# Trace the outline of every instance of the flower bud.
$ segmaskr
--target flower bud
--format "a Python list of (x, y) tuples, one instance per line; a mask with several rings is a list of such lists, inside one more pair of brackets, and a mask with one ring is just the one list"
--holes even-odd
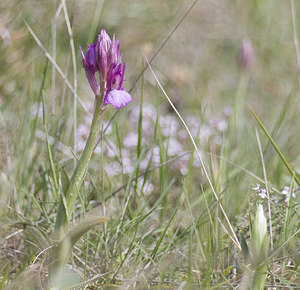
[(238, 56), (238, 62), (241, 69), (245, 71), (249, 70), (252, 65), (254, 61), (254, 52), (252, 44), (250, 39), (244, 39), (240, 46)]
[(268, 253), (269, 243), (269, 239), (267, 235), (267, 221), (263, 211), (263, 207), (260, 203), (258, 206), (256, 214), (252, 228), (251, 245), (251, 253), (252, 259), (251, 264), (254, 270), (252, 274), (251, 282), (249, 281), (247, 289), (264, 289), (264, 286), (266, 278), (267, 268), (267, 264), (263, 264), (266, 260)]
[(96, 46), (96, 56), (101, 78), (102, 81), (105, 82), (110, 65), (109, 62), (110, 53), (111, 45), (111, 40), (109, 36), (104, 29), (102, 29), (100, 34), (99, 34)]
[(95, 45), (94, 43), (90, 45), (89, 44), (85, 56), (82, 50), (81, 45), (80, 47), (79, 45), (82, 58), (83, 64), (87, 78), (92, 89), (96, 96), (97, 95), (99, 94), (99, 86), (95, 78), (95, 74), (98, 70), (97, 62), (96, 60)]
[(261, 249), (263, 245), (265, 239), (267, 235), (267, 222), (264, 214), (263, 207), (261, 204), (259, 204), (257, 210), (253, 226), (252, 233), (253, 251), (260, 252)]

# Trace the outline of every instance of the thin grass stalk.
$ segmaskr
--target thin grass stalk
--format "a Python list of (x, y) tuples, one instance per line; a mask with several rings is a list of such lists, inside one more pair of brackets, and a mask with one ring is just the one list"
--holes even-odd
[[(230, 128), (233, 129), (231, 130), (237, 129), (241, 119), (240, 117), (244, 114), (245, 110), (245, 101), (247, 90), (249, 80), (249, 76), (247, 72), (243, 72), (241, 75), (236, 93), (234, 107), (234, 116), (233, 121), (234, 119), (234, 126)], [(234, 134), (233, 130), (231, 133)]]
[[(56, 83), (56, 71), (54, 66), (52, 66), (52, 92), (51, 99), (52, 103), (51, 114), (54, 115), (55, 113), (55, 101)], [(52, 33), (52, 56), (54, 61), (56, 61), (56, 17), (54, 17), (54, 18), (52, 21), (52, 25), (51, 29)], [(54, 2), (54, 5), (56, 6), (56, 2)], [(56, 11), (56, 7), (53, 8), (55, 8)]]
[(293, 32), (294, 44), (295, 46), (297, 59), (298, 75), (299, 89), (300, 87), (300, 53), (298, 37), (297, 26), (296, 19), (296, 15), (295, 4), (294, 0), (290, 0), (291, 4), (291, 10), (293, 25)]
[(137, 167), (139, 164), (143, 156), (144, 156), (145, 150), (143, 150), (138, 160), (136, 161), (135, 166), (131, 174), (128, 182), (126, 186), (126, 189), (124, 194), (125, 198), (125, 202), (122, 213), (120, 219), (115, 235), (114, 234), (115, 240), (114, 247), (114, 251), (116, 251), (119, 233), (121, 230), (124, 224), (125, 215), (127, 210), (129, 207), (129, 202), (133, 193), (133, 191), (129, 189), (131, 189), (132, 182), (134, 181), (134, 178)]
[[(39, 47), (41, 48), (45, 55), (49, 60), (55, 68), (65, 83), (74, 95), (75, 90), (67, 78), (65, 74), (62, 70), (57, 64), (53, 58), (46, 49), (41, 42), (37, 36), (26, 21), (24, 19), (24, 22), (28, 30), (36, 42)], [(83, 101), (77, 96), (77, 99), (80, 105), (84, 110), (87, 114), (88, 112), (88, 110), (85, 105)]]
[(57, 199), (59, 195), (59, 190), (58, 185), (55, 168), (50, 145), (47, 128), (46, 123), (45, 108), (44, 95), (42, 94), (43, 113), (43, 126), (45, 133), (47, 147), (49, 160), (54, 183), (54, 187), (56, 195)]
[(250, 108), (251, 111), (253, 115), (257, 121), (263, 131), (267, 137), (282, 161), (288, 170), (291, 175), (299, 186), (300, 186), (300, 179), (293, 169), (291, 167), (283, 154), (265, 127), (262, 122), (256, 114), (252, 108)]
[(205, 166), (200, 153), (192, 135), (190, 131), (185, 122), (168, 96), (159, 81), (152, 68), (146, 57), (149, 68), (157, 83), (160, 88), (170, 104), (177, 115), (184, 126), (189, 136), (196, 151), (198, 157), (201, 164), (201, 167), (208, 181), (210, 188), (211, 188), (215, 198), (217, 201), (223, 214), (232, 234), (232, 237), (225, 227), (223, 227), (233, 242), (241, 252), (241, 247), (238, 239), (235, 233), (227, 215), (221, 203), (212, 183)]
[[(271, 132), (271, 136), (277, 136), (280, 131), (280, 129), (281, 125), (287, 114), (293, 99), (295, 96), (295, 89), (292, 89), (288, 95), (281, 109), (277, 119), (274, 126), (273, 127)], [(263, 152), (265, 156), (269, 150), (270, 143), (266, 143)]]
[[(154, 259), (156, 255), (164, 237), (165, 236), (168, 229), (172, 221), (176, 214), (179, 207), (182, 195), (184, 191), (184, 185), (183, 185), (180, 193), (178, 197), (173, 211), (166, 226), (165, 226), (164, 230), (161, 235), (158, 241), (155, 246), (155, 247), (150, 256)], [(145, 264), (146, 266), (149, 261), (146, 261), (148, 262)]]
[(104, 0), (99, 0), (97, 1), (97, 5), (95, 11), (95, 12), (92, 23), (89, 30), (90, 30), (88, 38), (88, 42), (86, 43), (92, 43), (96, 34), (96, 32), (98, 25), (100, 21), (100, 17), (103, 10), (103, 8)]
[[(63, 9), (66, 23), (68, 31), (70, 43), (71, 53), (72, 57), (73, 71), (73, 84), (74, 90), (73, 107), (74, 105), (73, 112), (73, 117), (74, 125), (73, 129), (74, 137), (74, 150), (76, 154), (77, 152), (77, 72), (76, 57), (74, 43), (73, 38), (73, 34), (70, 21), (69, 18), (66, 5), (65, 0), (62, 0)], [(76, 165), (76, 160), (74, 157), (74, 168)]]
[[(142, 125), (143, 127), (143, 94), (144, 80), (144, 76), (142, 76), (142, 87), (141, 92), (140, 109), (138, 125), (138, 134), (137, 153), (137, 158), (138, 160), (141, 153), (142, 140), (143, 130)], [(133, 201), (135, 205), (137, 202), (136, 203), (137, 188), (138, 182), (135, 183), (134, 197)], [(136, 180), (138, 180), (139, 174), (139, 164), (136, 171)], [(143, 65), (144, 67), (144, 64)]]

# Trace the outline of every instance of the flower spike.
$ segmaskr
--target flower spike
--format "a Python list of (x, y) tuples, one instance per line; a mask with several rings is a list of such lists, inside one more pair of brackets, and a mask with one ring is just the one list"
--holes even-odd
[[(132, 97), (123, 87), (125, 68), (125, 63), (122, 63), (119, 47), (119, 40), (113, 35), (112, 41), (104, 29), (102, 29), (98, 37), (96, 44), (89, 45), (86, 54), (84, 55), (80, 46), (80, 50), (82, 55), (83, 63), (89, 83), (96, 96), (104, 95), (103, 102), (105, 104), (111, 104), (117, 109), (125, 106), (132, 101)], [(96, 82), (95, 73), (99, 71), (100, 82)], [(101, 87), (105, 90), (100, 93), (100, 83), (102, 83)]]

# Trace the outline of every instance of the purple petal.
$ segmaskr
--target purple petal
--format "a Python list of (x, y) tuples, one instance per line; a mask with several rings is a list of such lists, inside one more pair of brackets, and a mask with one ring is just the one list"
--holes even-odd
[(125, 107), (128, 103), (132, 102), (132, 98), (131, 95), (124, 90), (116, 90), (116, 89), (111, 91), (105, 96), (104, 101), (105, 104), (110, 104), (114, 106), (117, 109), (122, 108), (120, 107)]
[(114, 67), (118, 64), (120, 59), (121, 59), (119, 49), (119, 40), (115, 38), (115, 35), (113, 35), (113, 37), (110, 50), (110, 56), (109, 54), (110, 60), (110, 65)]
[(87, 50), (85, 55), (85, 59), (91, 70), (94, 70), (94, 72), (98, 71), (97, 61), (96, 61), (95, 44), (93, 43), (90, 45), (88, 45), (88, 50)]
[(95, 78), (95, 74), (98, 70), (95, 53), (95, 44), (90, 44), (92, 45), (88, 45), (88, 48), (85, 54), (83, 52), (81, 46), (79, 46), (82, 58), (83, 66), (85, 70), (86, 75), (90, 85), (95, 95), (99, 95), (99, 86)]

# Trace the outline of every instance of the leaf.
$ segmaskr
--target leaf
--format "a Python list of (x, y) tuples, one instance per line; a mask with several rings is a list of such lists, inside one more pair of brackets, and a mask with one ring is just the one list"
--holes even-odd
[(60, 173), (60, 182), (64, 195), (66, 194), (69, 187), (70, 182), (69, 177), (64, 167), (62, 167)]
[(58, 272), (53, 276), (50, 277), (50, 289), (54, 290), (55, 289), (74, 289), (76, 286), (76, 284), (80, 284), (84, 282), (80, 275), (73, 270), (69, 269), (65, 269), (62, 271)]
[(24, 221), (15, 223), (14, 222), (13, 227), (24, 229), (24, 231), (29, 233), (35, 240), (40, 248), (40, 249), (44, 249), (51, 245), (51, 242), (49, 238), (48, 237), (47, 233), (37, 226), (29, 222), (24, 219)]
[(36, 240), (41, 250), (47, 248), (51, 244), (49, 239), (48, 238), (47, 234), (39, 228), (35, 226), (29, 225), (27, 226), (26, 226), (25, 230), (29, 232), (32, 237)]
[(89, 218), (83, 222), (77, 225), (71, 230), (69, 232), (66, 236), (62, 241), (61, 243), (64, 243), (64, 240), (69, 240), (71, 244), (72, 248), (74, 245), (81, 236), (87, 232), (92, 228), (95, 226), (108, 221), (111, 219), (107, 217), (92, 217), (90, 218)]
[(50, 271), (51, 275), (55, 274), (56, 275), (61, 271), (63, 267), (67, 262), (72, 249), (75, 244), (81, 237), (83, 235), (87, 232), (92, 228), (98, 225), (110, 220), (110, 218), (104, 217), (91, 217), (75, 226), (74, 226), (58, 244), (55, 248), (52, 255), (51, 260), (52, 261)]
[(241, 233), (240, 238), (240, 242), (242, 250), (243, 258), (244, 258), (244, 262), (247, 262), (249, 255), (249, 251), (247, 243), (243, 235)]

